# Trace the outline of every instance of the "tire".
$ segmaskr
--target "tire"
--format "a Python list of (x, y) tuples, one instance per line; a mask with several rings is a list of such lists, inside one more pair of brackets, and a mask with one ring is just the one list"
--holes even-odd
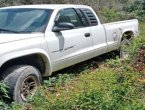
[(10, 98), (14, 101), (18, 103), (23, 103), (28, 101), (28, 98), (32, 97), (35, 93), (38, 87), (39, 86), (40, 86), (42, 79), (41, 75), (38, 69), (32, 66), (24, 65), (20, 65), (22, 66), (15, 66), (11, 67), (4, 72), (3, 81), (8, 87), (8, 93), (10, 94), (8, 94)]
[(129, 54), (128, 49), (127, 51), (127, 46), (131, 45), (130, 44), (130, 40), (126, 39), (123, 39), (121, 43), (120, 52), (120, 57), (121, 59), (125, 59), (128, 58)]

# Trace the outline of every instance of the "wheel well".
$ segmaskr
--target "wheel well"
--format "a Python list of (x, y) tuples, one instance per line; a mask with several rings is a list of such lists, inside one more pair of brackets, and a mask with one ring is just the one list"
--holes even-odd
[(121, 41), (125, 38), (129, 40), (134, 37), (134, 33), (131, 31), (128, 31), (124, 32), (123, 36), (121, 40)]
[(0, 73), (2, 73), (8, 68), (15, 65), (30, 65), (36, 67), (41, 73), (41, 74), (45, 73), (46, 68), (43, 58), (42, 59), (41, 55), (37, 54), (32, 54), (34, 55), (29, 55), (17, 58), (10, 60), (3, 64), (0, 69)]

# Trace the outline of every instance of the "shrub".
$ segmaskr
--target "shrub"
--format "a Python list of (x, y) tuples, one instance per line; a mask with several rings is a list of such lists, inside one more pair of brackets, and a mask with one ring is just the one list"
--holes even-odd
[(8, 94), (7, 87), (7, 86), (1, 82), (0, 83), (0, 109), (4, 108), (5, 107), (6, 109), (7, 105), (3, 102), (3, 99), (9, 98), (7, 92)]
[(124, 5), (124, 6), (123, 10), (128, 14), (133, 17), (137, 18), (144, 21), (145, 15), (145, 0), (135, 0), (133, 1), (129, 1), (128, 5)]

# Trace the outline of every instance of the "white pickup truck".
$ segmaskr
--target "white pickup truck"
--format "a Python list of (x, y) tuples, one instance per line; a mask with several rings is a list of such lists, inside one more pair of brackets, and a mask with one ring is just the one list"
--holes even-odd
[[(98, 17), (91, 7), (82, 5), (27, 5), (25, 6), (16, 6), (0, 8), (0, 72), (0, 78), (9, 88), (9, 95), (11, 99), (17, 102), (25, 102), (30, 94), (34, 94), (37, 88), (41, 83), (43, 77), (50, 76), (54, 72), (61, 69), (75, 64), (102, 54), (119, 49), (121, 45), (128, 44), (131, 39), (139, 34), (138, 24), (138, 20), (135, 19), (104, 24), (101, 24)], [(123, 58), (125, 54), (126, 55), (124, 51), (121, 51), (120, 54)]]

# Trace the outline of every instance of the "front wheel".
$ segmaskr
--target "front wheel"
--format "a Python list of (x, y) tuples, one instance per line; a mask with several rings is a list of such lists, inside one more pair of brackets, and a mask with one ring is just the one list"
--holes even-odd
[(14, 100), (16, 102), (20, 103), (27, 102), (28, 98), (32, 97), (35, 93), (38, 87), (41, 83), (42, 80), (41, 75), (38, 69), (32, 66), (24, 65), (22, 66), (14, 66), (8, 69), (4, 72), (4, 76), (6, 77), (3, 78), (3, 82), (8, 86), (9, 90), (8, 90), (10, 98)]

